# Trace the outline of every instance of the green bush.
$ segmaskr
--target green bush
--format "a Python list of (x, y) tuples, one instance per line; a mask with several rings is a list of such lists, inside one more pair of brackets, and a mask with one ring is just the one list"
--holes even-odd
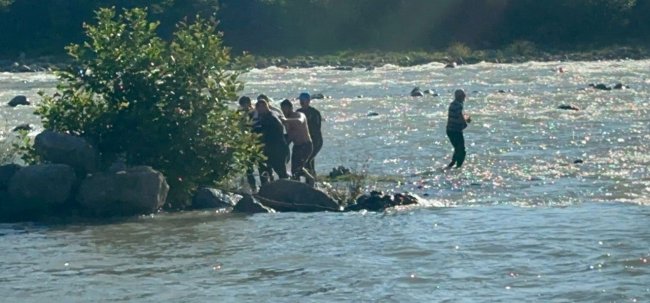
[(250, 163), (259, 160), (260, 151), (256, 135), (240, 130), (240, 113), (228, 108), (228, 100), (233, 100), (244, 85), (237, 79), (241, 72), (228, 70), (234, 65), (215, 27), (216, 23), (199, 18), (193, 23), (179, 23), (171, 41), (164, 41), (155, 33), (159, 23), (147, 21), (147, 11), (143, 9), (125, 10), (120, 16), (112, 9), (99, 9), (96, 13), (96, 25), (84, 25), (87, 40), (81, 45), (71, 45), (67, 49), (74, 61), (73, 67), (58, 74), (60, 83), (54, 96), (43, 96), (43, 103), (36, 111), (47, 129), (81, 135), (97, 146), (101, 154), (104, 167), (120, 159), (131, 165), (149, 165), (164, 173), (171, 188), (168, 201), (171, 207), (183, 207), (197, 186), (216, 184), (241, 173)]
[(511, 56), (521, 56), (526, 57), (533, 56), (537, 53), (537, 49), (536, 45), (532, 42), (524, 40), (519, 40), (512, 43), (505, 48), (505, 53)]
[(450, 45), (447, 49), (447, 53), (452, 59), (453, 60), (457, 60), (462, 61), (464, 57), (465, 58), (471, 56), (472, 52), (471, 48), (464, 44), (459, 42), (455, 42)]

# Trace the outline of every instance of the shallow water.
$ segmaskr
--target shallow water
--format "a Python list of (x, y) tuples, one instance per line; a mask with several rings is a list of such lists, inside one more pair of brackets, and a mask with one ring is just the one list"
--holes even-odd
[[(381, 188), (411, 191), (427, 198), (430, 207), (396, 210), (381, 214), (280, 214), (243, 217), (200, 212), (143, 217), (124, 223), (86, 224), (0, 224), (0, 295), (8, 302), (128, 302), (195, 302), (426, 301), (453, 302), (650, 302), (650, 172), (649, 61), (614, 62), (532, 63), (513, 65), (480, 64), (449, 70), (437, 64), (409, 68), (385, 67), (374, 70), (336, 71), (325, 68), (294, 70), (273, 69), (255, 70), (246, 75), (246, 94), (266, 93), (277, 100), (304, 91), (321, 92), (333, 98), (314, 102), (324, 115), (325, 147), (317, 163), (320, 174), (325, 174), (335, 166), (342, 165), (397, 180)], [(464, 88), (469, 95), (465, 108), (474, 120), (467, 131), (468, 157), (464, 170), (443, 173), (438, 170), (449, 161), (451, 150), (444, 133), (446, 109), (455, 88)], [(37, 90), (51, 91), (55, 80), (46, 74), (0, 74), (0, 101), (6, 102), (16, 94), (27, 94), (38, 104)], [(0, 108), (0, 130), (26, 122), (37, 123), (32, 107)], [(582, 90), (588, 83), (623, 83), (632, 88), (619, 91)], [(436, 90), (441, 97), (410, 98), (407, 93), (415, 86)], [(575, 113), (554, 109), (560, 104), (573, 104), (583, 109)], [(378, 117), (367, 117), (368, 112), (380, 113)]]

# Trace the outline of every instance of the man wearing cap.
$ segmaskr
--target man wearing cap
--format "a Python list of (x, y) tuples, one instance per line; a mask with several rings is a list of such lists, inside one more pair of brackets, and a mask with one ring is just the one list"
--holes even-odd
[(316, 177), (315, 164), (315, 158), (323, 146), (323, 138), (321, 130), (322, 117), (320, 112), (314, 108), (310, 106), (311, 101), (311, 97), (309, 93), (301, 93), (299, 97), (301, 108), (296, 111), (303, 113), (306, 116), (308, 124), (309, 133), (312, 140), (313, 150), (306, 164), (306, 168), (313, 177)]
[(471, 121), (470, 117), (464, 114), (463, 109), (464, 103), (466, 96), (465, 92), (460, 89), (455, 91), (455, 96), (454, 100), (450, 105), (448, 111), (448, 117), (446, 131), (448, 137), (454, 149), (451, 163), (447, 167), (448, 170), (455, 165), (457, 168), (461, 168), (464, 162), (466, 154), (463, 131)]

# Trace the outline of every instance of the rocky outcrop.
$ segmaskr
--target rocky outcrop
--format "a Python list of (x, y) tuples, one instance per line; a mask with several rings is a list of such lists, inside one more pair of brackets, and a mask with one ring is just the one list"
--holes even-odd
[(340, 166), (336, 168), (333, 168), (331, 172), (329, 173), (329, 177), (332, 179), (334, 179), (351, 174), (351, 170), (350, 169), (343, 166)]
[(244, 195), (243, 198), (238, 201), (233, 210), (234, 213), (250, 214), (263, 213), (273, 213), (276, 211), (271, 208), (264, 205), (257, 200), (257, 199), (250, 195)]
[(16, 96), (13, 98), (8, 102), (8, 106), (13, 107), (15, 107), (21, 105), (30, 105), (31, 103), (27, 97), (22, 95), (18, 95), (20, 96)]
[(345, 208), (345, 211), (358, 211), (362, 210), (373, 211), (383, 211), (386, 209), (398, 206), (413, 205), (421, 204), (420, 199), (416, 196), (408, 194), (396, 194), (392, 196), (383, 194), (382, 192), (374, 191), (369, 194), (363, 195), (357, 198), (356, 203)]
[(97, 170), (98, 162), (98, 154), (95, 148), (84, 139), (79, 137), (46, 130), (36, 136), (34, 146), (36, 153), (46, 161), (54, 163), (66, 164), (72, 166), (80, 177), (82, 177)]
[(338, 203), (322, 191), (316, 189), (304, 183), (288, 180), (279, 180), (275, 182), (263, 185), (260, 189), (257, 198), (266, 206), (281, 212), (307, 212), (330, 211), (340, 211), (340, 207)]
[(227, 194), (222, 191), (216, 189), (210, 188), (200, 188), (193, 197), (192, 202), (192, 209), (220, 209), (234, 207), (241, 198), (241, 196), (231, 195), (233, 194)]
[(153, 213), (162, 207), (166, 200), (169, 188), (164, 176), (159, 172), (147, 166), (140, 166), (113, 173), (98, 173), (90, 176), (82, 181), (77, 200), (80, 204), (84, 213), (94, 216), (129, 216)]
[(15, 172), (9, 181), (8, 192), (13, 203), (10, 208), (16, 213), (25, 213), (32, 212), (37, 213), (44, 212), (62, 205), (71, 200), (74, 186), (76, 181), (76, 176), (74, 170), (70, 166), (63, 164), (42, 164), (22, 168)]

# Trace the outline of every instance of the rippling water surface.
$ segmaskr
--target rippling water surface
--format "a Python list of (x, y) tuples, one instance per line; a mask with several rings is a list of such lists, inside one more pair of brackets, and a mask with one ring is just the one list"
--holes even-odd
[[(243, 217), (204, 212), (160, 215), (120, 223), (84, 224), (0, 224), (0, 294), (5, 302), (204, 302), (417, 301), (464, 302), (650, 302), (650, 174), (648, 170), (650, 146), (650, 61), (533, 63), (514, 65), (481, 64), (450, 70), (436, 64), (410, 68), (385, 67), (374, 70), (336, 71), (326, 68), (295, 70), (271, 69), (250, 71), (246, 76), (246, 94), (266, 93), (277, 100), (305, 91), (320, 92), (333, 98), (314, 102), (324, 115), (325, 147), (316, 165), (322, 175), (335, 166), (342, 165), (395, 180), (381, 188), (411, 191), (427, 198), (430, 207), (396, 210), (380, 214), (280, 214)], [(465, 108), (474, 120), (466, 132), (468, 159), (463, 170), (439, 171), (449, 160), (451, 150), (444, 133), (446, 109), (455, 88), (463, 88), (469, 93)], [(17, 94), (25, 94), (38, 104), (37, 90), (51, 91), (55, 80), (47, 74), (0, 74), (0, 102), (4, 103)], [(7, 137), (7, 129), (24, 122), (39, 124), (30, 107), (0, 107), (0, 137)], [(623, 83), (631, 89), (614, 91), (583, 90), (589, 83)], [(407, 93), (415, 86), (436, 90), (441, 97), (410, 98)], [(561, 103), (580, 106), (581, 112), (555, 110)], [(561, 66), (566, 73), (555, 72)]]

